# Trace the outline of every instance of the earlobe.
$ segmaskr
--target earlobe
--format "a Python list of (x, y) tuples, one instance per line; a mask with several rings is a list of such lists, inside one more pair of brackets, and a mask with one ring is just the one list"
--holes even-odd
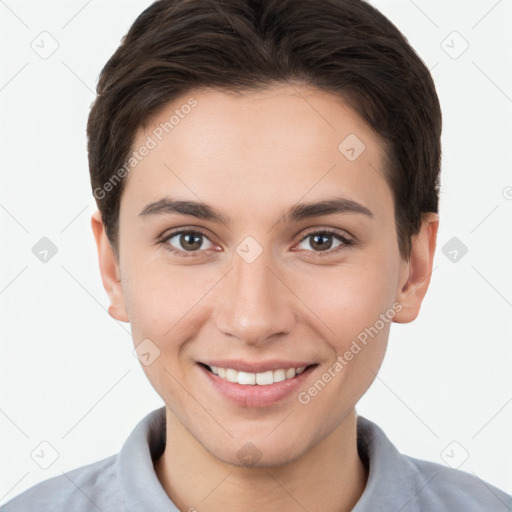
[(394, 321), (398, 323), (407, 323), (412, 321), (418, 316), (422, 302), (428, 289), (432, 272), (433, 262), (436, 245), (439, 220), (437, 213), (430, 212), (424, 214), (422, 218), (422, 223), (419, 233), (412, 238), (412, 249), (410, 258), (408, 262), (404, 262), (404, 275), (401, 281), (397, 296), (397, 300), (402, 306), (401, 311), (395, 315)]
[(105, 231), (100, 212), (96, 211), (92, 216), (91, 220), (91, 224), (97, 247), (100, 272), (104, 288), (106, 291), (110, 301), (108, 312), (114, 319), (125, 322), (129, 322), (128, 316), (124, 300), (124, 296), (121, 283), (119, 265), (115, 254), (111, 246)]

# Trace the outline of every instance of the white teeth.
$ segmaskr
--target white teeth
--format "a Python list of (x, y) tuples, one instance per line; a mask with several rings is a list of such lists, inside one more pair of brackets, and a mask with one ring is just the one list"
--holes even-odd
[(210, 366), (211, 372), (218, 376), (221, 378), (233, 383), (237, 383), (243, 385), (269, 385), (286, 380), (291, 379), (300, 374), (304, 371), (306, 367), (284, 369), (280, 369), (273, 371), (269, 371), (258, 373), (244, 372), (229, 368), (223, 368), (214, 366)]
[(274, 382), (280, 382), (285, 380), (286, 378), (286, 373), (284, 369), (274, 370)]
[(237, 381), (239, 384), (248, 385), (252, 385), (256, 384), (256, 374), (252, 373), (245, 372), (239, 371), (238, 373), (238, 377)]
[(257, 373), (256, 376), (256, 384), (261, 385), (269, 385), (274, 383), (273, 376), (273, 371), (266, 371), (268, 372)]
[(285, 378), (288, 379), (293, 378), (296, 374), (296, 370), (293, 368), (289, 368), (291, 369), (287, 369), (285, 373)]
[(226, 369), (226, 380), (230, 381), (228, 382), (236, 383), (238, 379), (238, 371), (237, 371), (233, 369), (230, 368)]

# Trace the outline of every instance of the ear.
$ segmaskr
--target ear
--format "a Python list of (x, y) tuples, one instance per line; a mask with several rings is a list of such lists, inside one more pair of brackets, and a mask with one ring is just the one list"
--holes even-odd
[(434, 255), (436, 246), (439, 219), (436, 213), (430, 212), (423, 214), (421, 227), (419, 233), (412, 237), (412, 248), (409, 261), (403, 261), (403, 265), (402, 276), (396, 300), (402, 305), (402, 309), (394, 316), (394, 321), (398, 323), (407, 323), (412, 321), (418, 316), (422, 302), (429, 286), (432, 271)]
[(122, 289), (118, 262), (107, 236), (100, 212), (96, 211), (92, 216), (91, 223), (98, 251), (99, 267), (104, 288), (110, 300), (110, 305), (108, 309), (110, 316), (117, 320), (125, 322), (129, 322)]

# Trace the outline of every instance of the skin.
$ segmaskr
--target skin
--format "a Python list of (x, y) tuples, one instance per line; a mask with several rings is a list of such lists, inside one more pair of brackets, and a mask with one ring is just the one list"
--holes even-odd
[[(412, 254), (407, 261), (399, 253), (392, 192), (384, 178), (384, 143), (360, 117), (337, 97), (308, 87), (283, 84), (258, 92), (237, 95), (210, 89), (196, 90), (168, 104), (137, 136), (133, 148), (139, 148), (156, 127), (193, 96), (199, 103), (130, 173), (121, 201), (118, 252), (111, 249), (98, 211), (92, 217), (103, 283), (110, 299), (110, 316), (131, 324), (135, 347), (147, 338), (158, 347), (161, 355), (143, 370), (166, 406), (167, 448), (154, 467), (164, 489), (180, 510), (215, 511), (351, 511), (363, 492), (369, 475), (356, 449), (356, 404), (374, 380), (385, 355), (390, 322), (307, 404), (299, 403), (296, 392), (273, 406), (255, 408), (236, 405), (216, 391), (195, 362), (211, 359), (240, 359), (255, 361), (272, 359), (303, 360), (318, 364), (299, 391), (307, 390), (349, 347), (358, 334), (374, 324), (395, 303), (401, 306), (393, 321), (409, 322), (416, 318), (430, 280), (438, 226), (437, 214), (425, 213), (420, 233), (412, 238)], [(289, 223), (282, 221), (284, 212), (293, 205), (329, 199), (336, 195), (356, 202), (372, 211), (373, 216), (351, 212), (329, 214)], [(205, 202), (232, 220), (229, 224), (174, 213), (140, 216), (142, 209), (164, 197)], [(348, 160), (337, 147), (349, 134), (356, 134), (367, 148), (355, 161)], [(235, 250), (248, 235), (254, 238), (262, 249), (261, 256), (249, 264)], [(177, 228), (201, 229), (206, 233), (192, 249), (178, 234), (161, 241), (161, 235)], [(334, 234), (321, 249), (310, 235), (330, 227), (354, 242), (345, 246)], [(261, 456), (256, 463), (244, 465), (237, 454), (250, 441)], [(184, 258), (170, 252), (169, 246), (193, 256)]]

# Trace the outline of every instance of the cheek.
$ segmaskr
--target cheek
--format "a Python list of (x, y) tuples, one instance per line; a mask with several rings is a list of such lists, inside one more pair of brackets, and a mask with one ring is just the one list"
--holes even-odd
[(290, 286), (303, 301), (309, 318), (317, 317), (316, 323), (321, 329), (326, 339), (331, 340), (333, 347), (340, 350), (361, 332), (374, 325), (377, 320), (392, 307), (395, 295), (396, 268), (386, 265), (381, 261), (355, 265), (342, 265), (328, 269), (318, 269), (307, 276), (296, 276)]
[[(336, 273), (324, 279), (318, 278), (314, 287), (310, 279), (303, 283), (300, 294), (309, 295), (309, 303), (314, 314), (310, 313), (308, 323), (314, 322), (321, 329), (323, 340), (329, 347), (330, 355), (316, 381), (312, 383), (311, 387), (302, 389), (298, 397), (299, 404), (307, 406), (308, 413), (328, 418), (323, 426), (328, 432), (353, 407), (370, 386), (378, 372), (385, 355), (390, 326), (397, 311), (394, 307), (393, 274), (388, 273), (385, 281), (382, 272), (374, 272), (360, 268), (338, 268)], [(313, 316), (318, 316), (319, 320), (313, 320)]]
[(126, 263), (127, 272), (123, 273), (123, 291), (135, 344), (146, 338), (153, 340), (161, 347), (167, 350), (177, 343), (180, 333), (186, 331), (190, 336), (190, 322), (192, 321), (197, 325), (199, 315), (204, 316), (204, 300), (217, 280), (210, 270), (199, 266), (184, 268), (168, 265), (159, 261), (146, 260), (138, 262), (136, 257), (132, 256)]

